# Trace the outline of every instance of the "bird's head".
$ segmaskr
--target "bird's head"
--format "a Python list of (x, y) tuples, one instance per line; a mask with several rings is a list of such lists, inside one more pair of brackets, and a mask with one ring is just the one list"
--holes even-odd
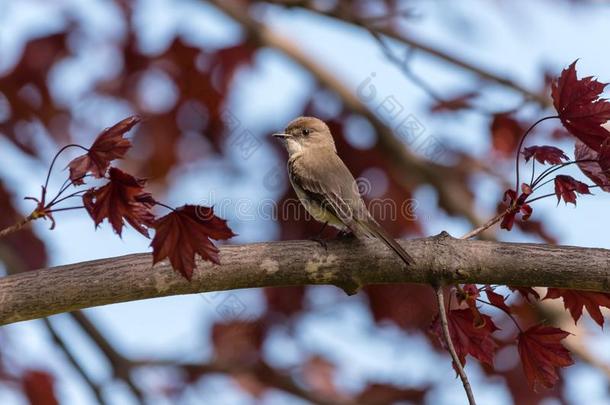
[(329, 149), (336, 152), (336, 149), (333, 138), (327, 125), (320, 119), (313, 117), (298, 117), (290, 122), (282, 133), (273, 134), (274, 137), (280, 138), (283, 142), (290, 156), (294, 154), (308, 150), (321, 148), (322, 149)]

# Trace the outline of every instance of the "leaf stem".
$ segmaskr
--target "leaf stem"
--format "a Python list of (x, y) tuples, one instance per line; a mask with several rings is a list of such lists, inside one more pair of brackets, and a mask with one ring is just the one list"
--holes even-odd
[(436, 293), (442, 332), (447, 348), (452, 358), (456, 370), (461, 379), (465, 391), (470, 405), (476, 405), (476, 403), (473, 392), (466, 373), (460, 361), (451, 339), (445, 306), (442, 286), (435, 287)]
[(519, 163), (521, 152), (522, 147), (525, 139), (537, 125), (547, 120), (552, 119), (559, 118), (559, 116), (548, 116), (540, 119), (531, 125), (524, 134), (521, 138), (518, 145), (516, 156), (516, 181), (515, 192), (518, 192), (519, 188)]
[(520, 326), (512, 314), (504, 308), (503, 308), (492, 303), (479, 298), (475, 299), (479, 302), (492, 306), (501, 310), (513, 321), (515, 325), (519, 330), (520, 332), (524, 332)]
[(46, 192), (50, 178), (51, 173), (58, 157), (66, 150), (72, 147), (77, 147), (82, 149), (88, 152), (89, 150), (86, 148), (80, 145), (76, 144), (68, 144), (63, 147), (57, 152), (53, 158), (48, 170), (44, 186), (43, 185), (42, 196), (41, 202), (42, 201), (44, 202), (46, 196)]

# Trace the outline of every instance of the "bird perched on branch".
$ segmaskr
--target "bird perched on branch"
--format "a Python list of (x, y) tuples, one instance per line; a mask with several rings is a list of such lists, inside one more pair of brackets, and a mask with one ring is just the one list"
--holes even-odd
[(299, 117), (290, 122), (282, 133), (273, 134), (273, 136), (281, 139), (289, 155), (288, 166), (289, 179), (300, 201), (312, 217), (326, 225), (331, 225), (344, 232), (353, 233), (357, 238), (374, 237), (382, 241), (398, 255), (407, 266), (413, 263), (412, 257), (383, 229), (371, 215), (360, 195), (355, 179), (337, 153), (334, 141), (328, 126), (322, 121), (313, 117)]

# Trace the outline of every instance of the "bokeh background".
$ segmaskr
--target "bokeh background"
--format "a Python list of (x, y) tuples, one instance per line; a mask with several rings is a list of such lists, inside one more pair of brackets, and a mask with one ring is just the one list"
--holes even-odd
[[(234, 2), (187, 0), (0, 0), (0, 226), (8, 226), (34, 208), (23, 196), (37, 196), (52, 157), (61, 146), (73, 142), (89, 145), (101, 130), (134, 113), (145, 120), (129, 134), (135, 146), (119, 165), (135, 175), (147, 178), (152, 191), (170, 204), (214, 204), (238, 235), (230, 243), (305, 238), (314, 234), (320, 225), (292, 216), (274, 216), (270, 207), (294, 198), (284, 172), (285, 154), (269, 135), (297, 116), (307, 114), (326, 119), (334, 133), (340, 154), (362, 184), (365, 198), (409, 202), (411, 216), (382, 221), (398, 237), (428, 236), (446, 230), (457, 237), (495, 214), (503, 192), (513, 181), (516, 142), (530, 123), (551, 112), (549, 81), (577, 57), (579, 73), (610, 81), (610, 54), (608, 50), (610, 7), (605, 1), (448, 1), (254, 1)], [(371, 286), (352, 298), (333, 287), (265, 289), (183, 296), (112, 305), (0, 328), (0, 404), (35, 404), (173, 404), (400, 403), (456, 404), (466, 400), (447, 357), (428, 328), (436, 311), (431, 289), (423, 285)], [(467, 369), (481, 404), (609, 404), (610, 338), (586, 317), (576, 326), (558, 310), (541, 310), (514, 297), (509, 301), (525, 320), (547, 319), (576, 334), (572, 342), (581, 346), (576, 365), (562, 371), (562, 381), (551, 391), (532, 393), (526, 385), (513, 343), (515, 328), (498, 314), (500, 348), (492, 370), (469, 357)], [(83, 210), (56, 214), (56, 230), (43, 221), (0, 242), (0, 268), (4, 274), (148, 250), (149, 240), (128, 229), (120, 240), (105, 223), (97, 231)], [(608, 196), (599, 191), (578, 201), (578, 207), (557, 205), (555, 198), (537, 201), (531, 221), (517, 223), (512, 232), (493, 230), (487, 238), (609, 247)], [(574, 142), (552, 121), (538, 128), (529, 143), (551, 143), (571, 152)], [(57, 189), (67, 174), (57, 169), (50, 183)], [(61, 170), (72, 156), (68, 153), (59, 160)]]

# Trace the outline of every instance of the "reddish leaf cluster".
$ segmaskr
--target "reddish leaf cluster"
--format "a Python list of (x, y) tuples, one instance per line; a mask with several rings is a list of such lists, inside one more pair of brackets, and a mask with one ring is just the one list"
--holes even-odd
[(518, 339), (518, 350), (526, 377), (531, 388), (536, 390), (541, 386), (550, 388), (555, 384), (559, 377), (557, 373), (558, 368), (562, 367), (566, 367), (573, 364), (569, 351), (561, 344), (561, 340), (567, 337), (569, 333), (557, 328), (540, 325), (536, 325), (519, 334)]
[(83, 196), (84, 206), (94, 221), (96, 228), (106, 217), (115, 231), (120, 237), (125, 220), (135, 229), (143, 235), (149, 237), (147, 228), (152, 225), (154, 218), (151, 208), (156, 204), (149, 193), (144, 192), (145, 180), (136, 178), (112, 166), (109, 171), (108, 183), (106, 185), (88, 190)]
[(561, 75), (552, 85), (552, 94), (553, 102), (562, 123), (569, 132), (593, 150), (599, 152), (602, 145), (610, 134), (602, 125), (610, 120), (610, 101), (600, 98), (607, 84), (599, 82), (592, 77), (577, 79), (576, 60), (568, 68), (564, 69)]
[(583, 307), (586, 308), (589, 314), (600, 327), (603, 327), (604, 319), (603, 315), (601, 312), (600, 307), (605, 307), (610, 309), (610, 294), (598, 292), (572, 290), (556, 288), (549, 288), (545, 299), (559, 298), (563, 298), (564, 306), (570, 313), (576, 324), (582, 315)]
[(528, 185), (522, 184), (522, 192), (518, 198), (515, 190), (506, 190), (504, 194), (503, 201), (507, 206), (507, 211), (503, 216), (501, 224), (501, 229), (511, 230), (514, 224), (515, 218), (519, 212), (521, 215), (521, 220), (526, 221), (531, 215), (533, 210), (530, 205), (526, 203), (527, 197), (531, 194), (531, 190)]
[(584, 183), (579, 181), (568, 175), (559, 175), (554, 178), (555, 190), (555, 195), (556, 193), (558, 203), (562, 198), (566, 204), (569, 203), (576, 205), (576, 193), (583, 194), (591, 194), (588, 186)]
[(552, 146), (544, 145), (546, 146), (533, 146), (524, 148), (523, 153), (526, 162), (533, 158), (537, 161), (542, 164), (550, 164), (554, 165), (561, 164), (565, 160), (570, 160), (563, 151), (556, 147)]
[[(498, 330), (490, 316), (481, 314), (482, 323), (477, 321), (472, 311), (468, 309), (455, 309), (448, 311), (448, 324), (451, 339), (461, 363), (464, 365), (468, 354), (491, 366), (497, 345), (492, 336), (492, 333)], [(432, 331), (436, 334), (443, 345), (444, 343), (441, 327), (440, 319), (437, 318), (432, 325)]]
[(136, 116), (131, 116), (108, 128), (99, 135), (89, 149), (87, 153), (71, 161), (69, 165), (70, 173), (70, 178), (74, 184), (84, 184), (83, 178), (87, 173), (91, 173), (94, 177), (99, 178), (104, 177), (110, 165), (113, 160), (123, 158), (131, 146), (131, 141), (122, 137), (140, 121), (140, 118)]
[(153, 248), (153, 262), (157, 263), (168, 256), (173, 267), (189, 280), (191, 281), (193, 270), (196, 266), (195, 261), (195, 254), (216, 264), (220, 264), (218, 254), (219, 250), (209, 239), (225, 240), (235, 236), (224, 220), (214, 215), (213, 208), (191, 205), (185, 205), (156, 220), (153, 225), (155, 235), (151, 244)]
[[(83, 205), (93, 220), (96, 227), (106, 219), (120, 237), (126, 222), (143, 235), (149, 238), (149, 228), (155, 228), (155, 235), (152, 243), (154, 264), (168, 256), (174, 269), (190, 281), (194, 269), (196, 255), (214, 263), (219, 264), (218, 250), (210, 240), (226, 240), (234, 235), (224, 220), (214, 215), (212, 208), (193, 205), (185, 205), (160, 218), (156, 219), (151, 209), (156, 205), (164, 205), (157, 202), (145, 189), (146, 181), (135, 177), (117, 168), (110, 166), (112, 161), (123, 157), (131, 146), (131, 142), (124, 138), (125, 133), (141, 120), (137, 117), (129, 117), (101, 133), (86, 154), (76, 158), (70, 162), (70, 182), (75, 185), (84, 184), (84, 176), (89, 172), (95, 177), (107, 180), (106, 184), (88, 190), (82, 195)], [(43, 202), (46, 190), (43, 186)]]

